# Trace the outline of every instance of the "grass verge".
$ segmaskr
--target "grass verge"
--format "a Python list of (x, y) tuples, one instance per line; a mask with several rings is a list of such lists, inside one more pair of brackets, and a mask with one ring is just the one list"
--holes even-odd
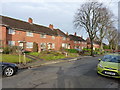
[[(19, 56), (18, 55), (6, 54), (2, 54), (2, 59), (0, 61), (4, 62), (13, 63), (18, 63), (19, 62)], [(24, 63), (25, 61), (23, 55), (20, 57), (21, 59), (21, 63)], [(26, 57), (26, 62), (30, 62), (32, 60)]]

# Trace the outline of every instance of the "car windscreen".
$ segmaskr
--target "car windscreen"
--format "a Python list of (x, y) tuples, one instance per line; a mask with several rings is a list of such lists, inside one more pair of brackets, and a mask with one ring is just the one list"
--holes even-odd
[(110, 55), (105, 55), (102, 60), (102, 61), (109, 62), (120, 63), (120, 56)]

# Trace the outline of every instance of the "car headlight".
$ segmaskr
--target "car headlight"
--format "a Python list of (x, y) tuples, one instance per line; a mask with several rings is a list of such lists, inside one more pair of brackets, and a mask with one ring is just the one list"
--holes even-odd
[(99, 67), (104, 68), (100, 63), (99, 66)]

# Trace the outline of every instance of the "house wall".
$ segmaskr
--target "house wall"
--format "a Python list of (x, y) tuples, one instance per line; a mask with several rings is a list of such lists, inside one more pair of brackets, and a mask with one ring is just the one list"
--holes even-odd
[(1, 46), (4, 46), (4, 48), (7, 44), (7, 33), (6, 35), (7, 32), (6, 27), (2, 26), (0, 26), (0, 42)]
[(70, 42), (71, 46), (71, 49), (75, 49), (77, 46), (77, 49), (82, 49), (87, 47), (87, 43), (83, 42), (85, 43), (81, 42), (79, 44), (78, 40), (75, 44), (75, 42), (71, 40)]
[[(48, 35), (46, 35), (46, 38), (42, 38), (41, 39), (40, 34), (36, 33), (33, 33), (33, 37), (27, 36), (26, 37), (26, 32), (18, 30), (15, 30), (15, 34), (11, 35), (13, 34), (8, 34), (8, 29), (7, 29), (3, 27), (2, 30), (0, 30), (3, 37), (1, 38), (5, 40), (3, 41), (6, 41), (6, 43), (3, 43), (7, 45), (8, 43), (8, 41), (15, 41), (15, 46), (19, 46), (19, 41), (34, 42), (36, 42), (38, 45), (39, 52), (41, 50), (40, 45), (40, 43), (54, 43), (55, 44), (55, 48), (53, 49), (58, 50), (59, 50), (60, 45), (59, 47), (58, 43), (58, 39), (61, 37), (56, 37), (55, 35), (55, 39), (52, 39), (52, 36)], [(26, 48), (26, 50), (31, 51), (32, 51), (32, 48)]]
[[(63, 42), (64, 43), (68, 45), (71, 44), (70, 43), (70, 39), (68, 38), (67, 37), (64, 41), (63, 38), (65, 38), (61, 36), (57, 36), (57, 50), (60, 50), (62, 47)], [(68, 48), (68, 47), (67, 45), (67, 50)]]
[[(100, 48), (100, 45), (96, 44), (94, 44), (93, 47), (93, 49), (98, 48)], [(91, 44), (86, 45), (89, 47), (87, 48), (91, 48)]]
[[(73, 42), (75, 41), (68, 39), (70, 38), (66, 38), (66, 41), (65, 39), (64, 41), (62, 36), (55, 36), (55, 39), (52, 39), (52, 36), (48, 35), (46, 35), (46, 38), (41, 38), (39, 33), (33, 33), (33, 37), (27, 36), (26, 37), (26, 32), (24, 31), (19, 30), (15, 30), (15, 34), (8, 34), (8, 29), (6, 27), (2, 26), (0, 30), (0, 34), (3, 36), (0, 37), (1, 41), (2, 39), (3, 41), (4, 46), (7, 46), (8, 45), (8, 41), (15, 41), (15, 46), (19, 46), (19, 41), (32, 42), (36, 42), (38, 45), (38, 50), (41, 51), (41, 48), (40, 43), (54, 43), (55, 45), (54, 51), (55, 50), (60, 50), (60, 48), (61, 48), (63, 43), (67, 43), (65, 44), (70, 45), (70, 48), (66, 47), (69, 49), (75, 49), (75, 46), (79, 46), (80, 48), (78, 49), (82, 49), (83, 46), (83, 48), (88, 46), (86, 45), (88, 44), (82, 43), (77, 43), (79, 42), (75, 43)], [(32, 51), (32, 48), (27, 48), (24, 50), (31, 51)], [(26, 46), (26, 45), (27, 44), (23, 45)], [(98, 47), (97, 45), (96, 47)]]

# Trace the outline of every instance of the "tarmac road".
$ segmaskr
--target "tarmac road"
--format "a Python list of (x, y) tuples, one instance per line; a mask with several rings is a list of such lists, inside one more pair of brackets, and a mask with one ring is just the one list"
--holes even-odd
[(2, 87), (5, 88), (117, 88), (119, 87), (118, 83), (118, 79), (109, 78), (101, 76), (96, 73), (96, 69), (97, 63), (100, 61), (96, 60), (100, 57), (86, 57), (84, 58), (76, 61), (60, 63), (43, 66), (35, 68), (20, 70), (17, 75), (15, 75), (11, 77), (3, 77), (2, 82)]

